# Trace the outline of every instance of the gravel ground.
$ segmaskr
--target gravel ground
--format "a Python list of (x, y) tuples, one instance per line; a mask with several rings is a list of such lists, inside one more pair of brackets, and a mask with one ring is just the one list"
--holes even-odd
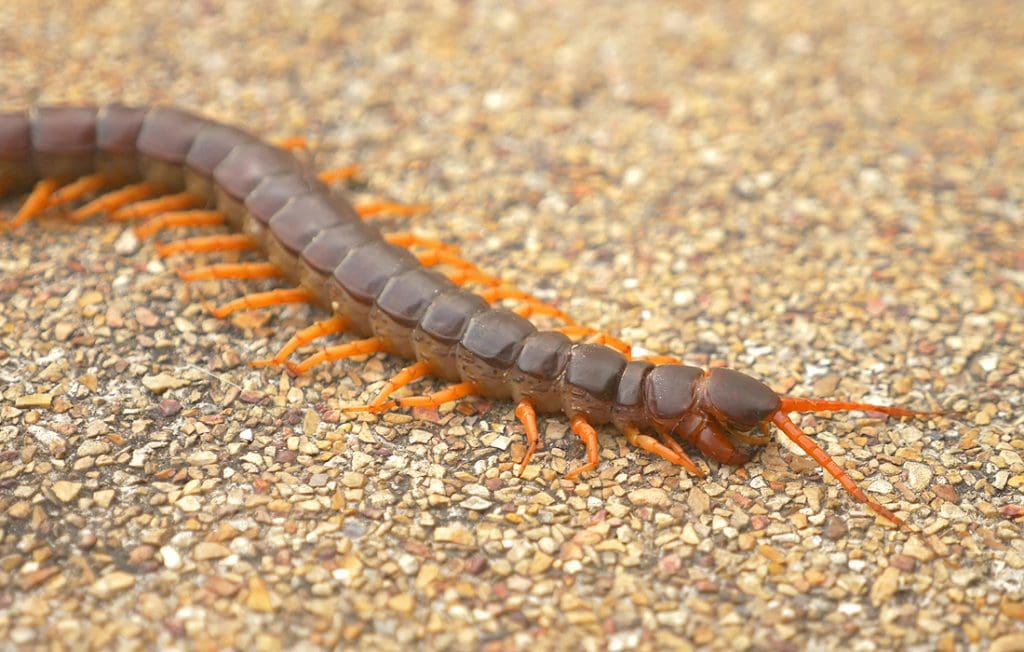
[(718, 360), (759, 375), (780, 391), (957, 410), (964, 416), (912, 423), (853, 415), (803, 417), (802, 424), (873, 495), (898, 509), (923, 535), (911, 535), (879, 520), (786, 443), (772, 443), (742, 470), (712, 464), (702, 482), (602, 431), (602, 467), (574, 484), (561, 478), (584, 454), (562, 417), (544, 420), (545, 446), (521, 480), (515, 473), (525, 442), (508, 403), (471, 401), (444, 409), (349, 419), (339, 409), (366, 398), (402, 363), (385, 357), (334, 365), (303, 377), (247, 367), (320, 315), (302, 306), (213, 320), (201, 305), (270, 284), (217, 282), (183, 285), (149, 243), (134, 244), (121, 225), (43, 220), (0, 239), (0, 639), (17, 648), (217, 648), (512, 649), (1024, 649), (1023, 398), (1024, 386), (1024, 19), (1014, 2), (790, 3), (570, 2), (327, 2), (49, 2), (4, 0), (0, 13), (0, 100), (7, 109), (43, 102), (174, 102), (272, 137), (303, 135), (318, 143), (320, 166), (358, 162), (366, 172), (356, 198), (388, 197), (435, 207), (414, 223), (418, 232), (460, 244), (469, 259), (637, 346), (702, 364)]

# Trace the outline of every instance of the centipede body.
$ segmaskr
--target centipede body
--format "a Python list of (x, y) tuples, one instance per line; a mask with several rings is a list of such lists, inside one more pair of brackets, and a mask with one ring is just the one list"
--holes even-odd
[[(539, 445), (537, 413), (563, 412), (586, 447), (587, 462), (568, 473), (572, 479), (599, 466), (596, 425), (611, 423), (632, 444), (701, 476), (705, 473), (683, 450), (685, 444), (722, 463), (738, 465), (750, 460), (744, 445), (766, 445), (770, 426), (777, 427), (839, 481), (851, 495), (894, 523), (904, 522), (857, 487), (847, 474), (788, 418), (787, 412), (869, 410), (900, 417), (927, 415), (906, 409), (853, 402), (781, 397), (755, 378), (727, 368), (703, 369), (673, 362), (633, 360), (619, 340), (575, 325), (560, 330), (539, 330), (527, 317), (532, 314), (565, 315), (485, 275), (437, 243), (406, 236), (385, 235), (289, 151), (238, 129), (171, 107), (139, 108), (116, 105), (98, 107), (40, 106), (29, 111), (0, 114), (0, 195), (31, 192), (23, 207), (6, 225), (16, 227), (48, 208), (65, 205), (101, 191), (108, 192), (68, 213), (73, 220), (108, 211), (115, 219), (153, 218), (142, 229), (147, 233), (176, 226), (228, 225), (236, 234), (194, 238), (161, 247), (161, 255), (252, 247), (263, 251), (269, 263), (214, 267), (184, 273), (187, 278), (258, 278), (278, 275), (294, 286), (243, 297), (214, 313), (222, 317), (236, 310), (296, 302), (317, 303), (334, 315), (300, 332), (278, 355), (261, 364), (285, 364), (299, 374), (321, 363), (380, 351), (414, 360), (387, 385), (377, 401), (352, 411), (378, 411), (400, 406), (432, 406), (471, 395), (513, 399), (529, 443), (523, 469)], [(345, 333), (362, 338), (331, 346), (297, 364), (286, 362), (293, 351), (321, 337)], [(390, 399), (392, 393), (428, 374), (454, 384), (434, 394)], [(515, 312), (492, 305), (505, 298), (526, 300)], [(420, 244), (431, 250), (416, 256), (407, 246)], [(570, 335), (593, 334), (591, 341), (574, 341)], [(435, 264), (455, 268), (448, 274), (434, 270)], [(469, 283), (482, 283), (486, 289), (471, 292)]]

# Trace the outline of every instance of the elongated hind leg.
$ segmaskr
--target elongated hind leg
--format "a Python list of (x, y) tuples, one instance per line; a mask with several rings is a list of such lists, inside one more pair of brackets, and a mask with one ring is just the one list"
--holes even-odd
[(56, 179), (48, 178), (37, 182), (31, 193), (10, 221), (0, 226), (9, 229), (14, 229), (19, 227), (29, 220), (45, 211), (49, 204), (52, 195), (58, 187), (59, 183)]
[(391, 394), (405, 386), (429, 375), (432, 371), (429, 363), (421, 361), (405, 367), (389, 380), (370, 404), (346, 407), (342, 410), (347, 413), (366, 412), (376, 413), (385, 411), (394, 405), (386, 400)]
[(328, 319), (319, 321), (295, 334), (273, 357), (259, 360), (254, 360), (249, 363), (251, 367), (279, 366), (285, 364), (288, 358), (295, 350), (320, 338), (333, 334), (343, 333), (348, 327), (349, 321), (344, 317), (338, 315)]

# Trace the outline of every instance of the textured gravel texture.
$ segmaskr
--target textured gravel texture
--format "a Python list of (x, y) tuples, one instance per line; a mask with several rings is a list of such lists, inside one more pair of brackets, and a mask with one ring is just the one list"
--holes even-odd
[(384, 197), (433, 205), (414, 228), (461, 246), (468, 259), (648, 351), (678, 354), (691, 363), (727, 362), (791, 393), (964, 411), (962, 417), (900, 422), (861, 415), (805, 416), (800, 423), (869, 491), (925, 533), (913, 536), (878, 519), (785, 442), (773, 442), (742, 470), (708, 463), (710, 477), (701, 482), (602, 429), (602, 466), (576, 483), (561, 479), (584, 453), (560, 416), (542, 423), (545, 446), (521, 479), (516, 476), (525, 441), (508, 403), (469, 401), (445, 409), (350, 419), (340, 408), (367, 399), (402, 362), (380, 356), (331, 366), (302, 377), (247, 367), (322, 314), (304, 306), (262, 311), (219, 322), (201, 307), (271, 283), (180, 283), (172, 271), (186, 260), (157, 261), (152, 242), (136, 243), (124, 226), (98, 221), (74, 227), (54, 216), (0, 236), (0, 639), (18, 647), (264, 649), (329, 647), (471, 649), (1024, 649), (1024, 438), (1024, 19), (1016, 2), (791, 3), (569, 2), (43, 2), (4, 0), (0, 12), (0, 104), (122, 101), (183, 104), (271, 138), (302, 135), (319, 144), (318, 165), (361, 164), (365, 174), (356, 199)]

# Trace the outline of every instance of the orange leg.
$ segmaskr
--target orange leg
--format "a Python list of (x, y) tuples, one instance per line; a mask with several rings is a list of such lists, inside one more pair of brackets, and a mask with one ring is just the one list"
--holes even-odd
[(251, 367), (278, 366), (284, 364), (289, 356), (297, 349), (322, 337), (343, 332), (347, 328), (349, 323), (345, 317), (336, 316), (331, 318), (317, 322), (295, 334), (273, 357), (250, 362)]
[(343, 167), (321, 171), (317, 175), (320, 181), (326, 183), (330, 183), (341, 180), (347, 180), (352, 178), (359, 173), (359, 165), (351, 165)]
[(87, 194), (101, 189), (109, 185), (110, 181), (105, 175), (99, 173), (81, 177), (73, 182), (57, 190), (51, 197), (48, 206), (53, 207), (73, 201)]
[[(433, 250), (415, 255), (423, 267), (432, 267), (438, 265), (446, 265), (456, 268), (455, 272), (446, 275), (457, 285), (462, 285), (468, 282), (473, 282), (490, 287), (497, 287), (504, 282), (500, 279), (486, 274), (474, 264), (458, 256), (453, 252), (441, 250)], [(520, 292), (510, 288), (509, 291)]]
[(408, 366), (403, 369), (389, 380), (371, 403), (367, 405), (346, 407), (342, 410), (347, 413), (364, 412), (376, 413), (385, 411), (394, 406), (394, 402), (388, 402), (386, 399), (397, 390), (430, 374), (431, 370), (430, 364), (421, 361)]
[(585, 416), (579, 414), (572, 417), (571, 422), (571, 427), (574, 433), (582, 439), (585, 445), (588, 459), (587, 463), (567, 473), (565, 477), (568, 480), (573, 480), (583, 473), (597, 468), (599, 464), (599, 451), (598, 436), (596, 430), (587, 421)]
[(656, 365), (667, 364), (679, 364), (683, 361), (675, 356), (667, 355), (651, 355), (649, 356), (645, 356), (640, 359)]
[(255, 248), (255, 244), (249, 236), (242, 234), (231, 234), (227, 235), (217, 235), (188, 238), (157, 246), (156, 250), (158, 257), (165, 258), (177, 253), (190, 252), (197, 253), (232, 250), (246, 250)]
[(617, 350), (630, 359), (631, 347), (623, 341), (608, 334), (589, 327), (576, 325), (571, 325), (566, 327), (554, 329), (570, 337), (590, 336), (592, 343), (602, 344)]
[(449, 251), (437, 249), (431, 251), (416, 255), (422, 265), (429, 267), (442, 264), (451, 266), (460, 269), (464, 269), (480, 271), (474, 264)]
[(287, 363), (287, 367), (292, 374), (299, 375), (322, 363), (330, 362), (346, 358), (376, 353), (384, 350), (384, 342), (379, 338), (374, 337), (329, 347), (305, 359), (300, 363)]
[(71, 213), (69, 217), (73, 221), (82, 221), (93, 215), (103, 212), (109, 212), (131, 203), (147, 198), (155, 194), (156, 190), (151, 184), (143, 182), (123, 187), (105, 194), (80, 207)]
[(406, 397), (390, 403), (403, 407), (418, 407), (435, 408), (446, 403), (459, 400), (460, 399), (477, 393), (478, 389), (475, 384), (468, 382), (461, 383), (449, 386), (442, 390), (427, 395)]
[(629, 425), (622, 430), (628, 442), (633, 445), (661, 457), (674, 464), (682, 466), (692, 474), (698, 477), (706, 476), (696, 465), (691, 458), (685, 454), (676, 442), (670, 439), (667, 435), (663, 435), (664, 444), (660, 443), (652, 437), (641, 433), (635, 426)]
[(532, 401), (524, 398), (517, 404), (514, 414), (523, 426), (527, 437), (528, 448), (520, 464), (519, 476), (522, 477), (526, 467), (537, 450), (540, 440), (537, 424), (537, 419), (535, 407)]
[(784, 407), (772, 415), (771, 420), (778, 427), (795, 443), (837, 480), (846, 491), (859, 501), (866, 504), (875, 512), (899, 526), (906, 526), (905, 522), (879, 503), (865, 494), (833, 459), (788, 418), (784, 400)]
[(537, 314), (547, 314), (558, 318), (570, 324), (574, 324), (574, 320), (563, 312), (542, 302), (536, 298), (516, 288), (505, 286), (493, 287), (479, 293), (489, 303), (494, 303), (501, 300), (508, 299), (516, 299), (522, 301), (532, 308), (532, 313)]
[(178, 270), (178, 275), (183, 281), (188, 282), (217, 279), (253, 279), (274, 278), (282, 276), (282, 271), (274, 264), (265, 262), (261, 263), (254, 262), (250, 263), (227, 263), (201, 267), (189, 270)]
[(444, 251), (453, 255), (457, 251), (457, 247), (435, 239), (418, 236), (409, 232), (398, 232), (383, 235), (385, 239), (388, 243), (403, 247), (420, 246), (426, 248)]
[(38, 181), (29, 196), (10, 222), (3, 225), (7, 229), (16, 229), (33, 217), (43, 212), (48, 206), (52, 195), (59, 185), (58, 180), (51, 178)]
[(494, 287), (502, 284), (501, 280), (483, 273), (477, 269), (461, 268), (444, 273), (454, 284), (461, 286), (467, 283), (477, 283), (489, 287)]
[(226, 217), (218, 211), (210, 210), (189, 210), (191, 211), (169, 212), (153, 217), (135, 229), (136, 236), (142, 239), (150, 237), (164, 229), (181, 227), (204, 226), (214, 226), (223, 225)]
[(525, 318), (528, 318), (534, 315), (544, 315), (557, 318), (567, 323), (572, 324), (576, 322), (573, 319), (558, 309), (535, 300), (513, 309), (513, 312)]
[(309, 146), (307, 140), (303, 137), (291, 137), (289, 138), (284, 138), (276, 141), (277, 146), (283, 149), (305, 149)]
[(110, 219), (117, 221), (126, 221), (139, 219), (160, 213), (197, 208), (205, 203), (204, 199), (194, 194), (187, 192), (173, 194), (146, 201), (142, 201), (116, 210), (110, 215)]
[(387, 213), (393, 216), (408, 216), (420, 214), (429, 210), (430, 206), (426, 204), (404, 204), (382, 201), (366, 203), (355, 207), (358, 214), (363, 218), (377, 216), (383, 213)]
[(279, 289), (246, 295), (228, 303), (210, 310), (211, 314), (218, 318), (223, 318), (237, 311), (294, 303), (311, 303), (315, 301), (315, 297), (303, 288), (291, 288), (287, 289)]

